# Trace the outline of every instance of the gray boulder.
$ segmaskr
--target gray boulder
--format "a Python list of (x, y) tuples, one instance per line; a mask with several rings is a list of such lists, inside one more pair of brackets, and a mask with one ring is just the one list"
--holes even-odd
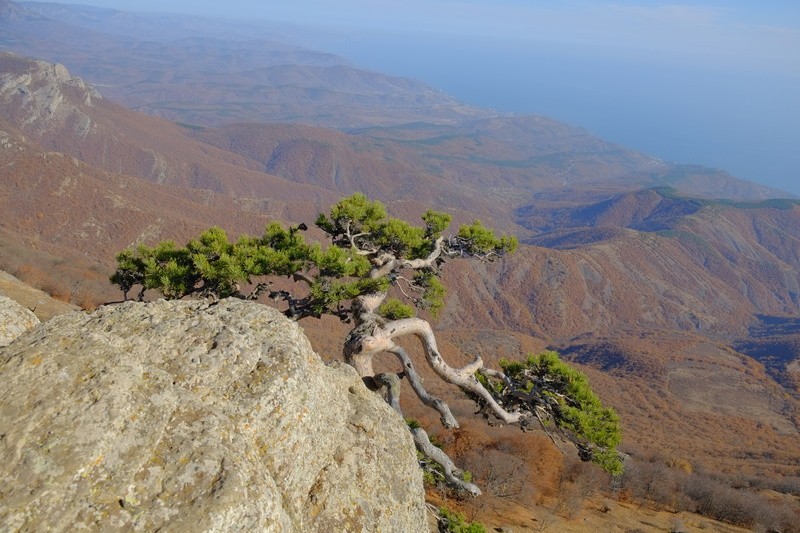
[(19, 336), (38, 324), (39, 320), (33, 312), (7, 297), (0, 295), (0, 347), (6, 346)]
[(143, 531), (416, 532), (427, 530), (422, 482), (411, 437), (402, 419), (364, 386), (353, 369), (343, 364), (326, 366), (313, 351), (299, 327), (265, 305), (225, 299), (216, 305), (198, 301), (128, 303), (100, 308), (92, 314), (72, 313), (54, 318), (0, 351), (0, 522), (12, 531), (132, 530)]

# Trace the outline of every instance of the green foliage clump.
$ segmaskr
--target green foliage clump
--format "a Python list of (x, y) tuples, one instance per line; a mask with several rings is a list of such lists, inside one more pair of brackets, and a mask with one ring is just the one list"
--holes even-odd
[(418, 301), (418, 305), (422, 308), (428, 310), (432, 316), (436, 317), (444, 306), (446, 293), (446, 288), (432, 269), (424, 269), (415, 273), (414, 280), (415, 284), (423, 290), (421, 297)]
[(338, 278), (347, 277), (365, 277), (369, 272), (371, 267), (368, 260), (364, 257), (357, 254), (352, 249), (344, 249), (337, 246), (330, 246), (323, 252), (319, 246), (315, 246), (310, 257), (311, 261), (319, 270), (321, 276)]
[(180, 297), (190, 290), (199, 278), (198, 273), (193, 270), (191, 263), (191, 257), (186, 249), (179, 249), (173, 241), (165, 241), (152, 248), (142, 245), (138, 246), (135, 250), (131, 249), (124, 251), (117, 255), (118, 269), (111, 278), (112, 282), (119, 284), (126, 296), (134, 285), (141, 285), (140, 297), (146, 289), (157, 288), (168, 297)]
[(477, 522), (469, 523), (464, 516), (458, 513), (441, 506), (438, 510), (438, 529), (439, 533), (486, 533), (486, 529), (482, 524)]
[(329, 234), (338, 236), (348, 233), (355, 234), (374, 231), (387, 215), (385, 208), (380, 201), (371, 201), (362, 193), (355, 193), (349, 197), (342, 199), (331, 208), (330, 217), (320, 213), (315, 224)]
[(414, 316), (414, 308), (411, 306), (406, 304), (395, 298), (389, 298), (378, 308), (378, 313), (385, 318), (392, 320), (396, 320), (406, 318), (410, 318)]
[(492, 230), (488, 228), (479, 220), (475, 220), (472, 224), (460, 226), (457, 237), (467, 242), (466, 250), (470, 255), (485, 256), (493, 254), (512, 253), (518, 248), (518, 240), (512, 236), (504, 236), (498, 237)]
[[(201, 233), (198, 238), (190, 240), (185, 247), (178, 247), (173, 241), (165, 241), (152, 248), (143, 245), (123, 251), (117, 256), (117, 269), (110, 279), (122, 289), (126, 299), (129, 290), (135, 285), (141, 285), (140, 300), (147, 289), (159, 290), (166, 298), (180, 298), (195, 293), (200, 293), (224, 297), (236, 294), (241, 283), (249, 282), (252, 276), (290, 273), (296, 271), (307, 261), (308, 247), (285, 230), (275, 225), (269, 225), (262, 239), (244, 237), (234, 244), (230, 242), (224, 230), (214, 227)], [(275, 248), (267, 245), (269, 241), (275, 242)]]
[(478, 371), (475, 375), (476, 380), (488, 391), (490, 391), (495, 396), (501, 396), (505, 388), (503, 382), (499, 380), (492, 380), (482, 373)]
[(407, 222), (396, 218), (389, 218), (374, 230), (373, 243), (379, 247), (389, 252), (398, 257), (418, 258), (423, 257), (428, 254), (431, 248), (431, 243), (430, 239), (426, 239), (423, 228), (413, 226)]
[[(188, 263), (182, 266), (181, 273), (187, 281), (195, 281), (194, 276), (202, 280), (204, 290), (222, 297), (230, 296), (238, 290), (237, 284), (247, 279), (249, 274), (243, 268), (244, 264), (238, 257), (234, 244), (229, 242), (226, 232), (220, 228), (214, 227), (202, 233), (199, 238), (188, 241), (185, 251), (176, 249), (176, 252), (188, 254)], [(177, 294), (184, 295), (191, 289), (189, 283), (181, 287)]]
[[(604, 406), (591, 388), (587, 377), (561, 360), (555, 351), (546, 351), (538, 355), (528, 357), (526, 361), (513, 361), (501, 360), (500, 364), (504, 372), (518, 390), (526, 391), (532, 400), (551, 414), (556, 426), (566, 430), (574, 436), (583, 454), (611, 474), (622, 474), (623, 466), (616, 448), (621, 440), (620, 419), (615, 410)], [(496, 392), (504, 387), (496, 381), (488, 390)], [(529, 409), (537, 409), (535, 405), (524, 406)]]
[(407, 425), (410, 429), (419, 429), (421, 426), (419, 422), (415, 419), (411, 418), (405, 418), (405, 421)]
[(342, 281), (321, 277), (314, 280), (310, 286), (309, 295), (303, 303), (307, 309), (306, 315), (318, 317), (322, 314), (335, 310), (342, 302), (352, 300), (361, 295), (382, 292), (388, 290), (388, 280), (384, 279), (358, 278), (354, 280)]
[(330, 216), (320, 214), (315, 224), (330, 235), (336, 245), (344, 247), (357, 247), (362, 250), (372, 250), (390, 253), (398, 259), (414, 259), (426, 257), (434, 248), (435, 239), (448, 227), (451, 219), (449, 215), (430, 210), (423, 215), (424, 227), (415, 226), (403, 220), (387, 216), (385, 207), (379, 201), (370, 201), (363, 193), (357, 193), (341, 200), (331, 208)]
[(144, 291), (145, 270), (144, 254), (139, 251), (128, 249), (119, 253), (116, 257), (117, 265), (117, 269), (110, 279), (111, 283), (118, 285), (123, 292), (123, 298), (127, 301), (130, 290), (137, 285), (142, 286), (142, 291)]
[(449, 226), (453, 218), (448, 214), (431, 210), (429, 210), (421, 217), (425, 223), (425, 237), (434, 239), (439, 237)]

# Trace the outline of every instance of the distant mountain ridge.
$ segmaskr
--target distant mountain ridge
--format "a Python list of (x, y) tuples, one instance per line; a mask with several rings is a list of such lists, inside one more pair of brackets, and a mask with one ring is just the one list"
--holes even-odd
[(46, 20), (48, 17), (25, 7), (18, 3), (12, 2), (9, 0), (0, 0), (0, 20), (11, 22), (28, 22), (33, 21)]
[[(0, 45), (25, 54), (65, 64), (83, 78), (102, 87), (106, 96), (122, 101), (129, 107), (174, 120), (205, 125), (244, 120), (275, 121), (310, 121), (322, 125), (355, 125), (396, 123), (411, 117), (422, 120), (454, 121), (466, 116), (484, 116), (487, 112), (464, 104), (418, 81), (390, 76), (355, 68), (342, 58), (281, 43), (251, 31), (249, 40), (212, 38), (185, 37), (169, 41), (150, 41), (124, 35), (105, 33), (105, 21), (121, 18), (156, 27), (169, 27), (157, 16), (123, 14), (117, 11), (49, 4), (27, 3), (25, 8), (6, 0), (5, 5), (31, 13), (41, 8), (40, 20), (0, 17)], [(89, 50), (103, 50), (103, 54), (86, 56)], [(52, 16), (68, 19), (72, 24), (48, 17)], [(224, 112), (217, 102), (225, 102)]]

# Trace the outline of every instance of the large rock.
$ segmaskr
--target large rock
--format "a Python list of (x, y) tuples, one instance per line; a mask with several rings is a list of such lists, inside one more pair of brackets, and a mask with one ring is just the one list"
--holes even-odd
[(214, 306), (201, 301), (129, 303), (101, 308), (92, 314), (73, 313), (53, 318), (0, 351), (0, 522), (11, 531), (135, 530), (148, 531), (416, 532), (426, 530), (423, 487), (411, 438), (402, 419), (364, 386), (353, 369), (345, 365), (325, 366), (312, 350), (301, 329), (267, 306), (225, 299)]
[(19, 304), (10, 298), (0, 295), (0, 347), (6, 346), (19, 336), (38, 324), (39, 320), (34, 313)]

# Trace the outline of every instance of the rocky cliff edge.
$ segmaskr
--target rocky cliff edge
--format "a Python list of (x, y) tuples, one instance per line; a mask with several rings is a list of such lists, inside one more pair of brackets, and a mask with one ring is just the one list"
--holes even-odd
[(426, 530), (423, 486), (411, 438), (402, 419), (363, 385), (354, 370), (345, 365), (326, 366), (312, 350), (300, 328), (269, 307), (235, 300), (225, 300), (213, 306), (201, 301), (128, 303), (100, 308), (92, 314), (69, 313), (37, 326), (0, 350), (0, 521), (12, 531), (119, 530), (150, 531), (414, 532)]
[(39, 324), (39, 320), (33, 312), (11, 299), (1, 294), (0, 295), (0, 347), (6, 346), (22, 334)]

